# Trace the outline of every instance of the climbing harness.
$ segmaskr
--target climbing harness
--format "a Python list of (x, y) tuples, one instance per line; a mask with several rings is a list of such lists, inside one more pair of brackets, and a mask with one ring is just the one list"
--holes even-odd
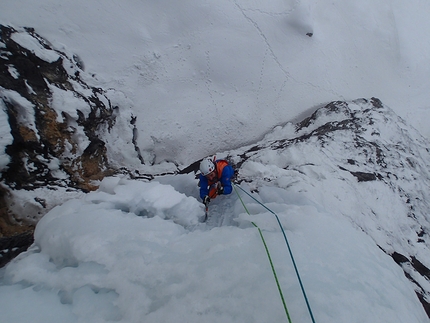
[[(239, 193), (236, 188), (237, 187), (243, 192), (253, 199), (255, 201), (262, 206), (268, 211), (274, 215), (283, 234), (289, 253), (297, 277), (311, 318), (312, 322), (315, 323), (315, 320), (307, 297), (297, 266), (285, 232), (279, 219), (278, 215), (255, 198), (249, 193), (239, 186), (233, 183), (232, 184), (238, 196), (247, 213), (250, 214), (243, 201)], [(250, 223), (257, 228), (259, 232), (266, 250), (267, 255), (269, 259), (275, 279), (282, 301), (289, 322), (291, 323), (291, 321), (284, 299), (277, 277), (271, 258), (271, 257), (264, 239), (261, 231), (259, 227), (253, 222)]]

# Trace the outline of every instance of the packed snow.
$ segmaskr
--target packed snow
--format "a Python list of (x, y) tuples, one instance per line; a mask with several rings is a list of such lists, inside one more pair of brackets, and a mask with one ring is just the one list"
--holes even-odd
[[(97, 192), (90, 193), (83, 198), (71, 200), (55, 208), (40, 221), (35, 232), (35, 243), (29, 251), (21, 255), (4, 269), (0, 295), (0, 308), (4, 322), (163, 322), (286, 322), (287, 318), (261, 238), (251, 221), (261, 229), (270, 253), (292, 322), (312, 322), (281, 231), (274, 216), (258, 203), (236, 188), (248, 209), (248, 216), (236, 193), (221, 197), (212, 204), (207, 224), (199, 222), (204, 214), (203, 206), (197, 201), (198, 191), (193, 175), (175, 175), (151, 182), (134, 181), (118, 177), (106, 178)], [(363, 232), (355, 230), (345, 219), (334, 216), (327, 210), (308, 199), (306, 195), (272, 187), (262, 187), (260, 193), (252, 196), (278, 215), (288, 238), (312, 312), (316, 322), (429, 322), (402, 270)], [(247, 185), (240, 187), (249, 192)]]

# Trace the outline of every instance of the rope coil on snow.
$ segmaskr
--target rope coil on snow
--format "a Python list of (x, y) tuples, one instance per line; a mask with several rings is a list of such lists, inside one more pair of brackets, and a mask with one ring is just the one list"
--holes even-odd
[[(285, 232), (279, 219), (278, 215), (255, 198), (249, 193), (239, 186), (233, 184), (234, 189), (246, 211), (249, 215), (249, 213), (245, 205), (236, 188), (237, 187), (246, 194), (263, 207), (268, 211), (274, 215), (283, 234), (294, 268), (306, 303), (312, 322), (315, 323), (315, 321), (308, 299), (301, 279), (294, 257), (289, 243)], [(250, 222), (256, 227), (257, 227), (263, 240), (264, 246), (265, 244), (266, 249), (275, 277), (281, 296), (289, 321), (290, 322), (290, 318), (284, 300), (272, 263), (268, 250), (260, 229), (254, 222)]]

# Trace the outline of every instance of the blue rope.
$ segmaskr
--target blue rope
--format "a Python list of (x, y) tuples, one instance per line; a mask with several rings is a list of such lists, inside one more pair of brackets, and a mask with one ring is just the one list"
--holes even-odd
[(289, 243), (286, 234), (284, 230), (277, 214), (263, 204), (242, 188), (240, 186), (233, 184), (235, 188), (236, 187), (237, 187), (259, 204), (265, 208), (268, 211), (274, 215), (277, 221), (282, 232), (289, 252), (295, 271), (302, 291), (308, 310), (313, 323), (315, 323), (315, 320), (308, 300), (299, 272)]
[[(277, 275), (271, 256), (267, 245), (261, 230), (255, 223), (251, 221), (252, 225), (257, 228), (265, 248), (272, 271), (281, 299), (287, 318), (289, 323), (292, 323), (291, 319), (282, 291)], [(250, 215), (250, 213), (247, 208), (235, 186), (233, 186), (235, 191), (243, 206), (248, 215)]]

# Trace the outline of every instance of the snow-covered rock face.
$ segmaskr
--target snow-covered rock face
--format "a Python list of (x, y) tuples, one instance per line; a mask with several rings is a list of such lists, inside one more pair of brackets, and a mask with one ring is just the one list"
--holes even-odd
[[(261, 186), (273, 186), (292, 193), (298, 192), (336, 216), (349, 219), (353, 225), (369, 235), (381, 249), (394, 258), (414, 285), (417, 294), (429, 315), (430, 283), (430, 244), (429, 240), (430, 188), (429, 142), (376, 98), (345, 102), (333, 102), (319, 109), (300, 123), (277, 127), (258, 143), (225, 153), (237, 168), (237, 182), (247, 182), (251, 189), (258, 191)], [(154, 174), (177, 171), (174, 165), (152, 165), (157, 156), (140, 154), (136, 139), (135, 118), (127, 107), (128, 101), (113, 90), (106, 90), (90, 86), (91, 77), (83, 71), (83, 64), (78, 58), (55, 49), (30, 29), (18, 31), (1, 26), (0, 59), (0, 145), (5, 148), (0, 154), (1, 185), (0, 190), (0, 215), (8, 225), (1, 227), (0, 234), (6, 234), (6, 226), (13, 226), (9, 219), (12, 212), (17, 220), (34, 225), (48, 211), (68, 198), (78, 197), (95, 188), (98, 180), (119, 170), (131, 174), (137, 165), (148, 165), (145, 179), (150, 180)], [(196, 162), (178, 173), (190, 172), (199, 168)], [(266, 200), (276, 202), (277, 196), (265, 196)]]
[[(112, 128), (116, 126), (116, 117), (121, 110), (109, 96), (119, 98), (117, 93), (90, 86), (86, 83), (91, 78), (82, 71), (83, 64), (75, 55), (71, 57), (53, 47), (29, 28), (18, 31), (10, 27), (0, 26), (0, 98), (0, 138), (2, 150), (0, 154), (1, 181), (6, 192), (0, 196), (7, 208), (2, 208), (2, 218), (7, 219), (12, 216), (31, 224), (36, 223), (39, 218), (60, 201), (50, 200), (46, 194), (33, 195), (21, 200), (16, 198), (19, 191), (35, 192), (39, 188), (50, 186), (54, 191), (59, 189), (68, 190), (75, 194), (95, 189), (94, 181), (112, 173), (115, 166), (110, 165), (108, 153), (109, 141), (115, 140), (114, 136), (109, 137), (106, 133), (113, 134)], [(124, 138), (132, 145), (132, 136), (131, 113), (126, 109), (122, 113), (129, 124), (119, 124), (127, 129), (124, 134), (129, 133), (129, 138)], [(138, 155), (131, 146), (132, 152), (138, 162)], [(7, 231), (6, 227), (1, 230), (4, 235)]]
[[(2, 113), (6, 113), (11, 131), (12, 137), (6, 151), (10, 161), (2, 171), (3, 180), (10, 187), (18, 189), (30, 189), (54, 183), (91, 189), (89, 180), (97, 177), (108, 168), (104, 143), (98, 136), (97, 129), (102, 126), (112, 126), (114, 121), (113, 114), (114, 109), (101, 89), (88, 87), (80, 78), (78, 64), (61, 53), (50, 48), (49, 44), (30, 29), (25, 32), (16, 32), (10, 28), (2, 27), (2, 80), (1, 84), (2, 102)], [(68, 101), (64, 100), (63, 92), (68, 92)]]
[[(277, 128), (259, 143), (230, 153), (231, 158), (239, 168), (238, 181), (247, 181), (252, 188), (257, 190), (264, 185), (272, 185), (288, 191), (305, 193), (311, 199), (340, 217), (346, 217), (357, 227), (368, 234), (380, 248), (390, 255), (403, 269), (407, 277), (413, 282), (416, 292), (428, 314), (430, 314), (429, 298), (430, 294), (430, 243), (429, 239), (430, 221), (430, 155), (428, 141), (377, 99), (367, 100), (363, 99), (352, 102), (333, 102), (318, 110), (309, 117), (296, 125), (290, 124)], [(276, 203), (276, 195), (272, 199)]]

